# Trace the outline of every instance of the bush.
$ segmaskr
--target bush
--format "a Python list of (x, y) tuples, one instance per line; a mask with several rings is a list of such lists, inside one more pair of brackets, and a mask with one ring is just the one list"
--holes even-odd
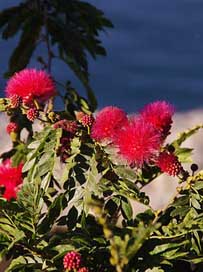
[[(6, 92), (7, 97), (0, 100), (0, 107), (10, 118), (7, 129), (13, 143), (13, 149), (1, 155), (0, 176), (1, 193), (0, 206), (0, 245), (1, 259), (5, 258), (10, 260), (6, 271), (84, 271), (178, 271), (179, 267), (189, 272), (192, 265), (199, 269), (203, 260), (202, 253), (203, 211), (203, 172), (198, 170), (197, 165), (193, 164), (190, 173), (185, 170), (182, 163), (188, 161), (192, 150), (180, 147), (184, 141), (203, 127), (202, 124), (182, 133), (173, 143), (166, 143), (166, 139), (170, 132), (174, 110), (172, 106), (164, 101), (157, 101), (146, 106), (139, 115), (130, 117), (121, 109), (110, 106), (103, 109), (94, 116), (87, 101), (69, 86), (63, 98), (65, 108), (61, 111), (53, 111), (53, 97), (57, 95), (54, 81), (44, 70), (26, 69), (12, 76), (7, 83)], [(143, 188), (164, 172), (180, 180), (176, 195), (163, 210), (153, 210), (148, 196), (143, 192)], [(134, 215), (132, 205), (136, 205), (136, 201), (146, 206), (145, 212)], [(26, 136), (21, 133), (26, 130)]]
[[(173, 106), (164, 101), (156, 101), (148, 105), (136, 116), (129, 117), (122, 109), (112, 106), (106, 107), (95, 114), (96, 99), (89, 83), (87, 51), (93, 58), (106, 53), (98, 37), (100, 31), (112, 26), (111, 22), (105, 18), (103, 12), (89, 4), (78, 0), (54, 0), (38, 1), (26, 0), (15, 6), (0, 12), (0, 24), (2, 38), (7, 39), (20, 32), (20, 39), (11, 56), (6, 76), (10, 77), (6, 87), (6, 98), (0, 98), (0, 111), (6, 113), (10, 119), (6, 129), (13, 144), (11, 150), (1, 154), (0, 175), (0, 254), (1, 270), (4, 265), (2, 261), (7, 261), (6, 272), (47, 271), (87, 272), (95, 271), (102, 272), (151, 272), (202, 271), (203, 255), (202, 247), (203, 241), (203, 170), (198, 171), (197, 164), (192, 164), (190, 172), (184, 169), (184, 163), (191, 163), (190, 158), (192, 150), (181, 146), (183, 142), (201, 129), (203, 125), (199, 125), (179, 135), (175, 141), (168, 143), (166, 138), (170, 133), (174, 111)], [(175, 197), (161, 210), (155, 210), (151, 207), (149, 197), (144, 193), (143, 188), (163, 173), (173, 176), (180, 182)], [(65, 62), (83, 84), (87, 92), (87, 98), (81, 97), (68, 80), (65, 86), (51, 77), (52, 58), (60, 59)], [(26, 69), (31, 57), (37, 46), (43, 43), (47, 49), (47, 60), (42, 55), (36, 58), (42, 66), (42, 70)], [(54, 110), (54, 100), (58, 95), (62, 100), (62, 110), (58, 111)], [(133, 207), (140, 203), (146, 208), (144, 212), (135, 215)]]

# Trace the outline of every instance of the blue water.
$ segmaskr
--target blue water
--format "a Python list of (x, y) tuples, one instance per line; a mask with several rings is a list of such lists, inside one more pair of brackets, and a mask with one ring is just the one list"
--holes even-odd
[[(110, 18), (114, 24), (115, 28), (101, 35), (103, 41), (108, 53), (108, 57), (104, 58), (98, 58), (97, 61), (90, 60), (90, 65), (91, 83), (98, 99), (100, 107), (111, 104), (119, 106), (130, 112), (134, 112), (147, 103), (154, 100), (165, 99), (174, 104), (179, 111), (203, 107), (203, 0), (123, 0), (89, 0), (88, 2), (92, 3), (104, 11), (108, 18)], [(5, 70), (9, 55), (15, 43), (10, 41), (4, 42), (0, 41), (1, 62), (0, 67), (0, 76)], [(61, 68), (56, 61), (53, 72), (57, 79), (64, 81), (70, 78), (73, 82), (78, 82), (66, 67)], [(0, 2), (0, 9), (20, 1), (14, 0), (6, 0)], [(77, 87), (83, 92), (81, 86), (77, 83)]]

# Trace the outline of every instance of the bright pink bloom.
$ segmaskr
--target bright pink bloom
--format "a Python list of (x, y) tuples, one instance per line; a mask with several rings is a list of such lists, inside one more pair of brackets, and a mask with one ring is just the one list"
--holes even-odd
[(94, 123), (93, 124), (91, 132), (91, 137), (96, 140), (99, 141), (106, 140), (112, 140), (115, 136), (118, 130), (126, 123), (127, 123), (127, 116), (125, 112), (121, 109), (116, 107), (110, 106), (102, 109), (97, 115)]
[(4, 189), (3, 197), (7, 199), (7, 200), (11, 200), (12, 198), (16, 199), (16, 194), (19, 189), (19, 185), (22, 184), (23, 181), (22, 176), (22, 169), (23, 165), (21, 164), (17, 167), (12, 167), (11, 165), (11, 161), (10, 159), (6, 159), (8, 160), (3, 161), (0, 166), (0, 186), (2, 186), (6, 189)]
[(83, 267), (79, 269), (78, 272), (89, 272), (89, 269), (87, 267)]
[(69, 252), (64, 256), (63, 261), (64, 269), (74, 270), (75, 269), (79, 269), (81, 264), (81, 254), (75, 251), (70, 251), (72, 252)]
[(94, 122), (94, 118), (93, 115), (85, 114), (84, 115), (81, 119), (80, 121), (83, 126), (86, 127), (91, 127), (92, 126)]
[(32, 122), (38, 117), (39, 113), (39, 111), (35, 108), (30, 108), (27, 112), (26, 117), (27, 115), (28, 120), (30, 120)]
[(9, 134), (13, 132), (17, 132), (19, 128), (17, 123), (13, 122), (11, 122), (7, 125), (6, 130), (8, 134)]
[(165, 152), (160, 153), (160, 154), (157, 161), (157, 165), (161, 170), (161, 171), (166, 173), (172, 176), (175, 176), (179, 174), (183, 168), (182, 168), (181, 164), (178, 159), (173, 153), (169, 153), (165, 151)]
[(11, 108), (18, 108), (20, 105), (22, 101), (21, 97), (19, 95), (15, 94), (12, 95), (8, 98), (10, 98), (10, 102)]
[(92, 114), (85, 114), (84, 112), (80, 111), (81, 112), (77, 112), (76, 115), (76, 119), (85, 127), (91, 127), (93, 124), (95, 119), (94, 118)]
[(162, 133), (162, 138), (164, 139), (168, 135), (171, 128), (172, 121), (172, 117), (174, 113), (174, 107), (170, 104), (165, 101), (156, 101), (145, 106), (141, 113), (141, 115), (145, 122), (146, 122), (150, 123)]
[(30, 69), (26, 69), (14, 74), (7, 83), (6, 89), (6, 93), (7, 97), (12, 97), (13, 95), (17, 95), (23, 99), (23, 101), (29, 104), (30, 103), (35, 99), (39, 102), (44, 102), (50, 98), (50, 97), (54, 96), (56, 92), (55, 89), (55, 85), (52, 79), (46, 72), (42, 70)]
[(150, 124), (145, 122), (141, 119), (133, 119), (122, 129), (119, 132), (117, 136), (116, 143), (119, 149), (119, 153), (127, 160), (129, 164), (141, 166), (146, 162), (147, 164), (151, 160), (156, 156), (158, 152), (160, 147), (161, 141), (160, 133)]

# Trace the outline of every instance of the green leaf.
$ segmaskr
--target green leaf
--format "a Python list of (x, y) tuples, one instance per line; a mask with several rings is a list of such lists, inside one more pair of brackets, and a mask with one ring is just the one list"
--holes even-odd
[(164, 270), (159, 267), (155, 267), (151, 269), (148, 269), (144, 272), (166, 272)]
[[(2, 32), (2, 37), (3, 39), (7, 39), (15, 35), (21, 28), (23, 23), (26, 19), (27, 18), (33, 14), (29, 12), (31, 11), (27, 5), (28, 4), (20, 3), (22, 4), (17, 7), (15, 7), (4, 10), (0, 15), (0, 19), (1, 18), (4, 19), (1, 17), (7, 18), (6, 23), (6, 27), (4, 22), (4, 28)], [(9, 13), (10, 16), (8, 16)]]
[(178, 148), (175, 153), (177, 156), (180, 162), (184, 163), (188, 163), (192, 162), (192, 158), (191, 157), (193, 149), (191, 148)]
[(0, 112), (3, 112), (7, 110), (10, 100), (6, 98), (0, 98)]
[(67, 56), (64, 60), (74, 72), (76, 75), (80, 80), (83, 84), (87, 92), (87, 95), (89, 103), (91, 107), (90, 109), (91, 111), (95, 111), (97, 107), (97, 102), (96, 97), (91, 87), (90, 86), (89, 82), (86, 75), (84, 73), (80, 68), (74, 61), (72, 58)]
[(20, 6), (14, 6), (6, 9), (0, 12), (0, 28), (1, 28), (7, 24), (10, 20), (11, 19), (16, 16), (16, 15), (20, 13), (22, 6), (22, 5)]
[(131, 220), (133, 215), (133, 212), (131, 204), (127, 198), (122, 198), (120, 204), (121, 206), (121, 210), (123, 217), (129, 220)]
[(178, 148), (183, 142), (196, 133), (201, 129), (203, 128), (203, 124), (199, 125), (198, 125), (193, 128), (179, 134), (178, 138), (176, 140), (172, 142), (172, 145), (176, 148)]
[(31, 183), (28, 183), (24, 182), (23, 186), (20, 191), (19, 191), (17, 200), (19, 205), (22, 209), (20, 214), (19, 215), (18, 220), (19, 224), (24, 231), (29, 231), (27, 232), (35, 233), (38, 222), (41, 212), (43, 205), (42, 194), (39, 188), (40, 180), (38, 179), (35, 184)]
[(182, 241), (184, 242), (176, 243), (168, 243), (160, 245), (155, 246), (155, 248), (153, 250), (149, 252), (151, 256), (152, 255), (161, 254), (167, 251), (171, 251), (171, 249), (177, 249), (182, 247), (180, 246), (183, 246), (189, 243), (187, 242), (189, 241)]
[(137, 175), (135, 171), (136, 170), (131, 169), (126, 166), (115, 166), (114, 169), (115, 173), (120, 177), (125, 180), (127, 179), (128, 180), (134, 182), (137, 180)]
[(144, 222), (139, 222), (138, 226), (133, 228), (132, 234), (131, 235), (131, 239), (129, 240), (128, 247), (126, 251), (126, 255), (128, 258), (128, 260), (131, 260), (142, 246), (146, 240), (150, 237), (151, 233), (155, 230), (155, 226), (152, 225), (146, 226), (142, 223)]
[(40, 224), (39, 226), (38, 224), (38, 231), (40, 234), (49, 232), (59, 216), (63, 210), (67, 205), (66, 199), (64, 194), (59, 194), (61, 195), (57, 196), (48, 208), (48, 210), (45, 215)]
[[(5, 271), (5, 272), (22, 271), (24, 270), (19, 270), (20, 269), (27, 268), (25, 267), (30, 268), (28, 267), (38, 269), (42, 267), (42, 261), (37, 255), (32, 257), (28, 256), (20, 256), (12, 260), (9, 266)], [(17, 268), (18, 270), (16, 270)]]
[[(22, 32), (20, 39), (20, 41), (16, 48), (14, 50), (10, 58), (9, 63), (9, 70), (6, 74), (6, 76), (10, 76), (16, 72), (26, 67), (37, 45), (37, 41), (38, 41), (41, 30), (42, 25), (42, 21), (41, 17), (37, 14), (34, 14), (28, 18), (25, 23)], [(29, 30), (32, 29), (32, 31)]]
[(70, 230), (76, 227), (76, 225), (78, 217), (78, 213), (77, 209), (73, 206), (68, 213), (67, 218), (67, 225)]
[(192, 206), (196, 209), (199, 210), (201, 210), (201, 206), (199, 202), (194, 198), (192, 198), (191, 201)]

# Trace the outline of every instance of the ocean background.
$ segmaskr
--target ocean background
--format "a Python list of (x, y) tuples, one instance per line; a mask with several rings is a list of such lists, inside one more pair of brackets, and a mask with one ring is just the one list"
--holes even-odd
[[(175, 105), (177, 111), (187, 111), (193, 109), (203, 109), (203, 0), (152, 0), (89, 0), (89, 2), (101, 9), (114, 24), (114, 29), (110, 29), (106, 33), (102, 33), (101, 37), (108, 54), (106, 58), (100, 57), (95, 61), (90, 58), (90, 66), (91, 84), (97, 96), (100, 108), (107, 105), (116, 105), (122, 107), (128, 112), (135, 112), (147, 103), (156, 100), (164, 99)], [(0, 88), (2, 93), (5, 86), (5, 81), (2, 76), (6, 69), (9, 56), (17, 42), (18, 36), (13, 40), (4, 41), (0, 40)], [(70, 79), (80, 92), (84, 95), (84, 91), (81, 85), (68, 68), (55, 60), (54, 65), (53, 74), (59, 81), (64, 82)], [(0, 2), (0, 10), (20, 2), (18, 0), (5, 0)], [(36, 52), (30, 66), (37, 66), (35, 59), (39, 52)], [(46, 51), (40, 50), (41, 51), (44, 55)]]

